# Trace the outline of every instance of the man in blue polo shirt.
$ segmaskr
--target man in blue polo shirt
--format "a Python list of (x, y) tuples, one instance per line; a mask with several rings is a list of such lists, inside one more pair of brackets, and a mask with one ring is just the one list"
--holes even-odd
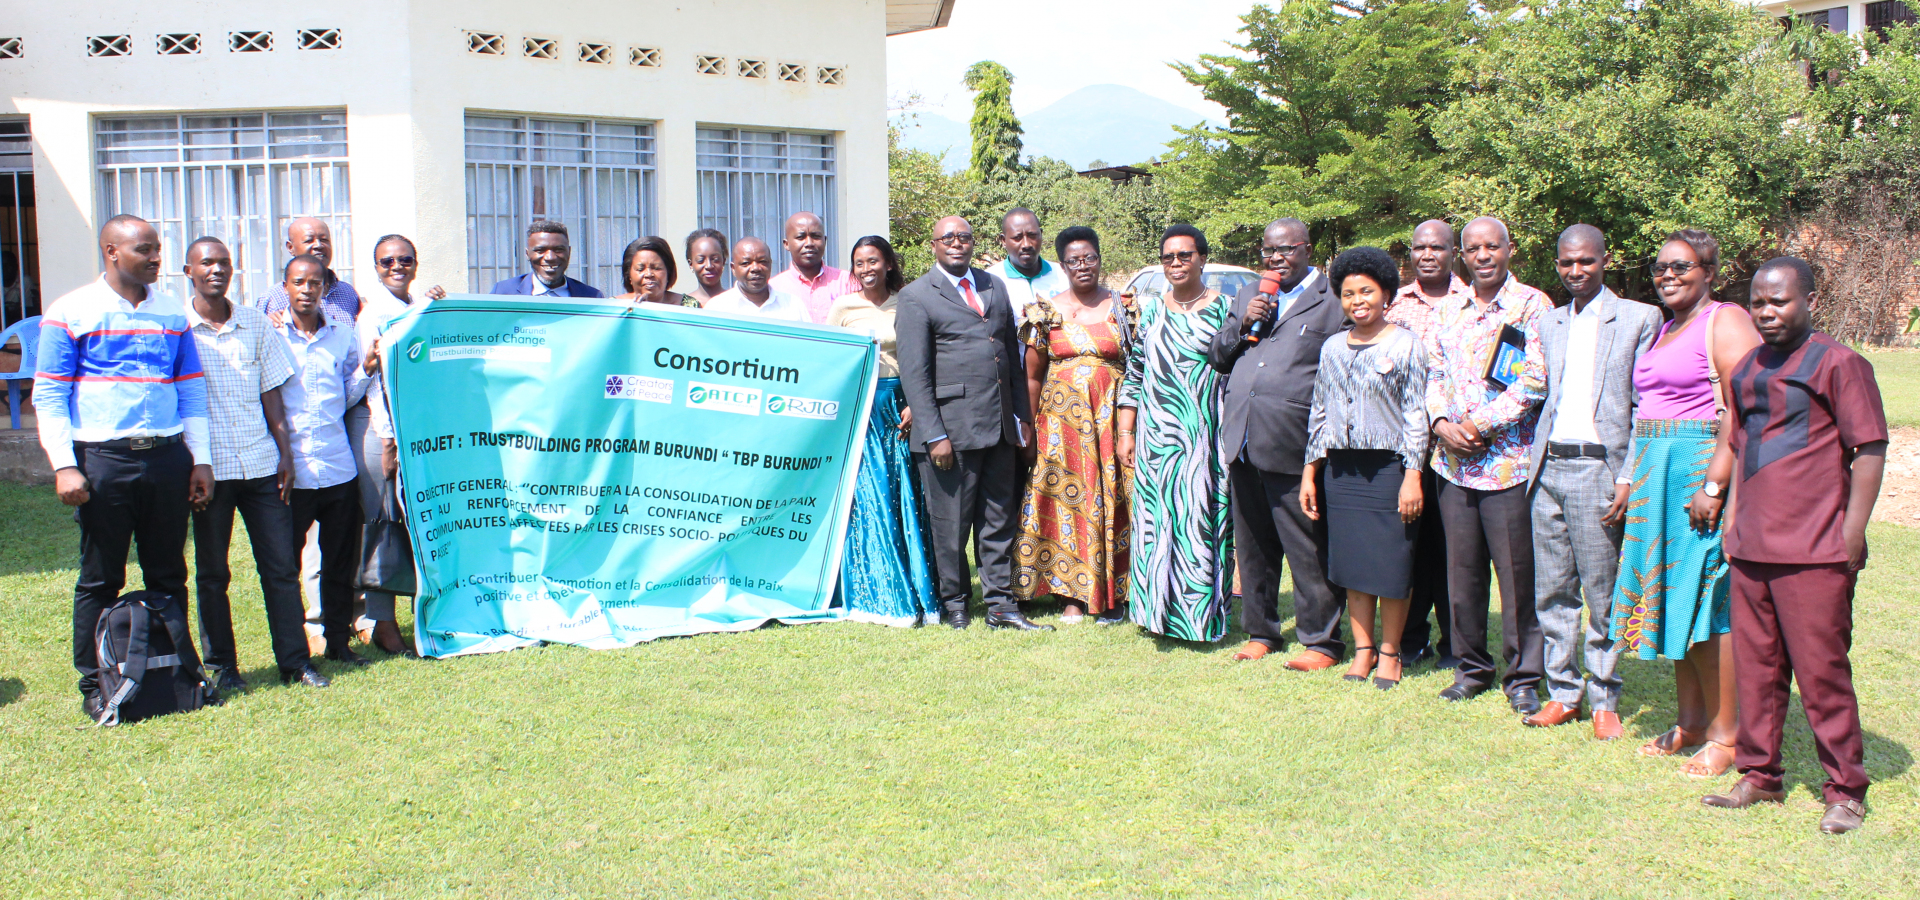
[(136, 216), (122, 215), (110, 219), (99, 234), (105, 270), (101, 278), (56, 300), (45, 312), (39, 346), (35, 391), (39, 438), (55, 473), (57, 493), (65, 504), (78, 507), (82, 560), (75, 590), (73, 653), (85, 713), (96, 721), (104, 708), (99, 693), (94, 631), (101, 612), (116, 600), (125, 584), (129, 543), (137, 538), (145, 587), (168, 595), (187, 608), (185, 545), (191, 509), (205, 505), (213, 489), (205, 379), (184, 309), (177, 300), (153, 289), (162, 265), (161, 240), (152, 225)]

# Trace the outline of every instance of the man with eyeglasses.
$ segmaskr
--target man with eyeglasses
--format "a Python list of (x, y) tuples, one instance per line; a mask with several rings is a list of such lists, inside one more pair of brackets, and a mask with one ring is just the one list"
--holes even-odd
[[(1440, 694), (1446, 701), (1468, 700), (1491, 688), (1497, 671), (1487, 648), (1490, 561), (1498, 578), (1501, 596), (1505, 691), (1512, 709), (1526, 717), (1542, 710), (1537, 689), (1544, 675), (1543, 641), (1536, 609), (1531, 509), (1527, 493), (1531, 451), (1545, 389), (1545, 364), (1539, 325), (1551, 303), (1544, 293), (1513, 278), (1509, 268), (1514, 245), (1506, 225), (1493, 217), (1474, 218), (1461, 233), (1462, 253), (1470, 273), (1472, 291), (1460, 300), (1429, 344), (1428, 412), (1439, 447), (1431, 463), (1440, 477), (1437, 500), (1447, 538), (1453, 651), (1460, 656), (1454, 683)], [(1518, 361), (1517, 372), (1490, 366), (1505, 344)], [(1496, 381), (1496, 370), (1512, 377)], [(1519, 346), (1507, 343), (1517, 333)]]
[(999, 277), (1007, 289), (1014, 315), (1016, 328), (1023, 324), (1026, 308), (1035, 301), (1048, 299), (1066, 291), (1069, 285), (1066, 273), (1042, 257), (1042, 226), (1037, 214), (1023, 207), (1017, 207), (1004, 214), (998, 239), (1005, 258), (987, 271)]
[(972, 592), (966, 553), (969, 536), (974, 539), (988, 627), (1052, 631), (1025, 618), (1012, 591), (1013, 549), (1022, 487), (1020, 449), (1031, 441), (1029, 400), (1017, 361), (1021, 352), (1006, 288), (998, 278), (971, 265), (976, 239), (966, 219), (951, 215), (936, 223), (932, 244), (936, 267), (899, 292), (896, 331), (901, 382), (913, 418), (911, 440), (927, 501), (939, 595), (951, 627), (964, 630), (970, 623), (967, 604)]
[[(322, 298), (322, 305), (329, 319), (338, 322), (353, 322), (358, 314), (363, 301), (354, 286), (338, 278), (331, 268), (332, 240), (330, 229), (325, 221), (314, 217), (298, 217), (289, 222), (285, 247), (288, 260), (306, 254), (320, 260), (324, 268), (325, 292)], [(269, 317), (271, 324), (277, 327), (284, 322), (289, 305), (289, 298), (283, 283), (276, 282), (269, 292), (256, 301), (255, 306)]]
[[(1286, 217), (1266, 227), (1260, 250), (1265, 270), (1279, 278), (1278, 292), (1268, 296), (1257, 283), (1241, 288), (1231, 312), (1209, 345), (1208, 362), (1229, 377), (1222, 429), (1223, 448), (1232, 458), (1229, 473), (1242, 588), (1242, 625), (1249, 637), (1234, 659), (1256, 660), (1285, 647), (1277, 595), (1284, 562), (1292, 565), (1296, 636), (1304, 651), (1285, 665), (1295, 671), (1315, 671), (1335, 665), (1344, 654), (1339, 627), (1345, 603), (1326, 578), (1326, 526), (1306, 516), (1299, 501), (1308, 434), (1308, 421), (1322, 344), (1347, 324), (1336, 292), (1318, 268), (1310, 265), (1311, 241), (1305, 223)], [(1186, 261), (1162, 257), (1164, 266)]]

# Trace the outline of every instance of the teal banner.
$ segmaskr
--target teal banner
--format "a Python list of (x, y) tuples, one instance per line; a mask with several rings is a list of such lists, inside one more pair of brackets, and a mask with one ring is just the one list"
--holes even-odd
[(401, 482), (419, 575), (415, 634), (420, 653), (436, 657), (497, 651), (550, 642), (609, 649), (672, 635), (752, 629), (772, 619), (795, 624), (840, 618), (831, 605), (876, 373), (876, 347), (870, 336), (831, 328), (652, 305), (452, 294), (397, 319), (382, 337), (383, 368), (396, 426)]

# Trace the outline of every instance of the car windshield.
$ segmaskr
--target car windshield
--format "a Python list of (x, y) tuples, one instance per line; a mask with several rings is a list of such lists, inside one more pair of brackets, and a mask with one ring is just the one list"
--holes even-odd
[(1206, 286), (1230, 297), (1237, 295), (1242, 288), (1256, 281), (1258, 276), (1250, 272), (1238, 271), (1205, 272), (1203, 279)]

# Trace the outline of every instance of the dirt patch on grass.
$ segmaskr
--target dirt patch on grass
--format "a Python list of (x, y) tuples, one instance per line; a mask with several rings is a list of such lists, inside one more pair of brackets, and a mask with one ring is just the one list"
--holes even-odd
[(1874, 508), (1873, 520), (1909, 526), (1920, 526), (1920, 428), (1896, 427), (1891, 429), (1885, 476), (1879, 498)]

